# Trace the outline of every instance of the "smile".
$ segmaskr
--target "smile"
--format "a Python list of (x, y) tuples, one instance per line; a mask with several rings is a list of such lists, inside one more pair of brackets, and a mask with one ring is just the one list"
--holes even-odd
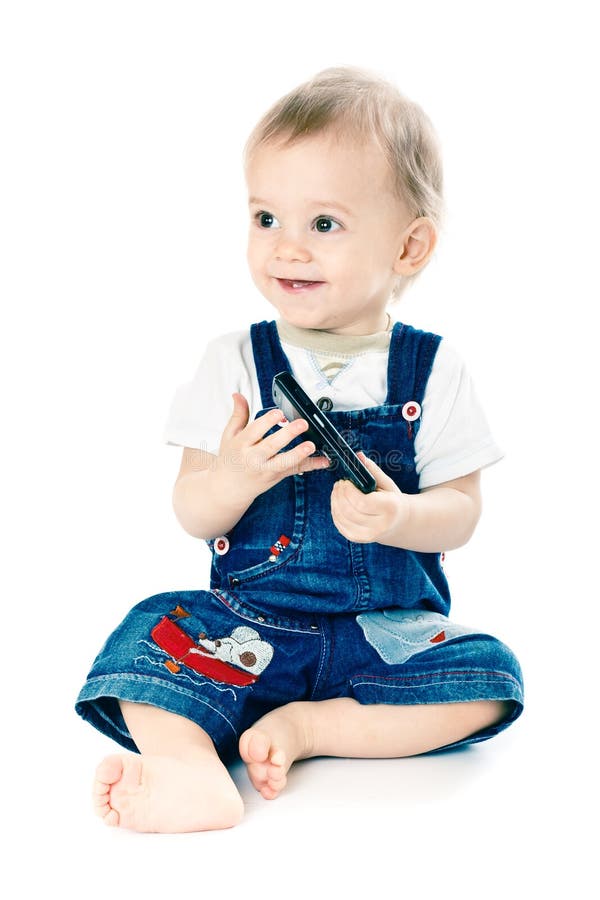
[(278, 284), (285, 290), (289, 292), (296, 293), (317, 288), (325, 282), (318, 281), (291, 280), (276, 278)]

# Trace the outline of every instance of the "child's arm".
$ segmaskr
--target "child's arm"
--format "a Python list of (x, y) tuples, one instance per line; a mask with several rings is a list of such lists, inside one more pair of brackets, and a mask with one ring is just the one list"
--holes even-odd
[(361, 453), (361, 459), (376, 478), (378, 486), (374, 493), (364, 495), (348, 481), (337, 481), (331, 497), (332, 517), (337, 528), (348, 539), (357, 542), (376, 542), (415, 551), (438, 552), (454, 549), (466, 543), (473, 533), (481, 512), (480, 480), (479, 471), (425, 490), (415, 495), (403, 494), (392, 480), (377, 466)]
[(256, 497), (289, 475), (329, 466), (328, 460), (322, 457), (309, 458), (315, 451), (315, 444), (306, 441), (285, 453), (278, 452), (308, 427), (306, 421), (297, 419), (265, 439), (265, 434), (278, 423), (285, 420), (280, 410), (275, 409), (248, 424), (249, 412), (247, 401), (242, 395), (235, 393), (233, 413), (223, 433), (218, 455), (190, 448), (184, 448), (180, 470), (173, 492), (173, 505), (176, 516), (183, 528), (194, 537), (210, 539), (226, 533), (237, 523)]

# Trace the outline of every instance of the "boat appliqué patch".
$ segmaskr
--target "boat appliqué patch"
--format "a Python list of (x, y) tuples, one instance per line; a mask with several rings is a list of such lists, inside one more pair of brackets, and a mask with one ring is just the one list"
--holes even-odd
[[(172, 674), (178, 674), (181, 670), (181, 666), (185, 666), (216, 681), (241, 687), (254, 684), (273, 658), (273, 646), (260, 638), (259, 632), (245, 625), (235, 628), (230, 635), (212, 640), (202, 631), (196, 641), (175, 621), (165, 615), (151, 631), (151, 637), (161, 650), (165, 651), (170, 658), (163, 663)], [(189, 616), (180, 606), (170, 612), (177, 619)]]

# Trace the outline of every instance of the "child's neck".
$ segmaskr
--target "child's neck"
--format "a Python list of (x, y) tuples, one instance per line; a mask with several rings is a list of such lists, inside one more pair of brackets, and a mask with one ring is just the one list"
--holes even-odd
[(334, 351), (338, 354), (351, 355), (368, 350), (386, 349), (389, 345), (389, 336), (393, 326), (389, 313), (386, 330), (364, 335), (342, 335), (324, 330), (300, 328), (280, 318), (276, 323), (280, 340), (289, 344), (318, 352), (329, 352)]

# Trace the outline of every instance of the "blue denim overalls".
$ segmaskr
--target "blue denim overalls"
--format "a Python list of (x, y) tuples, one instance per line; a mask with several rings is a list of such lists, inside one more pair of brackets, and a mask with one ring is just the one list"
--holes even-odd
[[(350, 542), (337, 531), (330, 513), (330, 495), (338, 474), (330, 469), (287, 477), (256, 499), (232, 531), (208, 542), (213, 554), (210, 589), (162, 593), (146, 599), (132, 610), (103, 647), (78, 698), (76, 709), (85, 719), (129, 749), (136, 750), (120, 712), (117, 699), (149, 703), (190, 718), (208, 732), (223, 759), (235, 754), (240, 733), (268, 711), (292, 701), (352, 697), (363, 703), (415, 704), (491, 699), (512, 701), (511, 714), (504, 722), (452, 745), (484, 740), (506, 727), (521, 714), (523, 701), (521, 668), (511, 651), (497, 639), (448, 621), (450, 597), (439, 554), (413, 552), (378, 544)], [(440, 338), (396, 322), (390, 340), (387, 399), (381, 407), (326, 414), (353, 448), (362, 450), (382, 468), (405, 493), (419, 493), (413, 452), (424, 394)], [(252, 325), (252, 345), (263, 407), (258, 416), (272, 408), (271, 385), (275, 373), (291, 368), (281, 346), (275, 322)]]
[[(248, 596), (266, 607), (324, 613), (357, 612), (394, 606), (425, 609), (447, 614), (451, 601), (439, 554), (415, 553), (375, 543), (351, 543), (337, 531), (330, 513), (330, 497), (335, 482), (340, 476), (334, 471), (322, 470), (287, 478), (257, 498), (227, 538), (227, 553), (220, 555), (214, 551), (210, 587), (217, 590), (232, 590), (241, 597)], [(420, 426), (419, 412), (440, 338), (396, 323), (391, 336), (388, 366), (388, 394), (384, 405), (350, 412), (332, 411), (326, 415), (354, 450), (360, 449), (383, 469), (405, 493), (418, 494), (418, 477), (415, 470), (414, 439)], [(251, 328), (253, 350), (263, 406), (261, 414), (273, 408), (271, 387), (274, 374), (291, 368), (280, 343), (275, 323), (263, 322)], [(282, 535), (286, 542), (279, 552), (271, 553), (270, 549)]]

